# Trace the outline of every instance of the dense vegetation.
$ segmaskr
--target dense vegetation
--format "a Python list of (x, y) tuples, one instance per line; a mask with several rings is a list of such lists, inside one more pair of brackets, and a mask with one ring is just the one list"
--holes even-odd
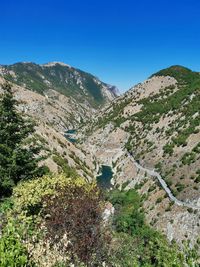
[(14, 190), (11, 198), (1, 204), (1, 211), (3, 215), (3, 227), (2, 236), (0, 240), (0, 267), (15, 266), (59, 266), (62, 262), (62, 266), (67, 266), (71, 263), (78, 264), (81, 262), (90, 263), (92, 267), (94, 253), (100, 245), (102, 250), (103, 245), (99, 236), (100, 227), (101, 197), (94, 184), (87, 183), (81, 178), (71, 178), (64, 175), (57, 176), (49, 176), (20, 183)]
[(172, 266), (181, 267), (187, 263), (188, 266), (195, 266), (196, 254), (194, 250), (186, 249), (184, 254), (178, 251), (178, 247), (174, 244), (169, 244), (163, 236), (146, 224), (144, 213), (142, 209), (142, 199), (135, 190), (130, 190), (126, 192), (122, 192), (115, 190), (108, 195), (107, 199), (115, 206), (115, 213), (114, 218), (110, 217), (110, 222), (104, 222), (102, 218), (102, 213), (105, 206), (105, 201), (102, 194), (96, 184), (92, 183), (87, 183), (84, 179), (77, 177), (71, 178), (64, 175), (53, 175), (31, 180), (20, 183), (15, 187), (12, 197), (3, 202), (0, 207), (0, 211), (3, 217), (3, 229), (0, 241), (0, 267), (15, 266), (71, 266), (72, 262), (76, 267), (85, 266), (102, 266), (103, 261), (107, 267), (158, 266), (168, 267)]
[(113, 266), (123, 266), (127, 267), (136, 266), (164, 266), (168, 267), (173, 266), (183, 266), (186, 264), (189, 266), (193, 266), (193, 261), (197, 256), (195, 250), (185, 250), (185, 254), (181, 253), (175, 243), (169, 244), (166, 238), (146, 224), (144, 212), (142, 208), (143, 200), (136, 191), (133, 189), (126, 192), (114, 191), (110, 194), (109, 199), (113, 204), (116, 210), (113, 222), (115, 230), (114, 235), (116, 239), (114, 243), (119, 245), (112, 253), (112, 257), (116, 265)]
[(190, 84), (196, 80), (197, 79), (199, 79), (199, 74), (198, 72), (194, 72), (191, 70), (185, 67), (177, 65), (167, 68), (162, 70), (152, 75), (151, 77), (156, 76), (167, 76), (174, 77), (180, 84), (183, 83)]
[(40, 147), (31, 145), (27, 146), (25, 142), (26, 142), (29, 135), (34, 133), (34, 123), (29, 119), (25, 119), (22, 115), (17, 112), (16, 108), (17, 102), (14, 98), (9, 84), (5, 84), (3, 87), (4, 94), (0, 100), (0, 118), (1, 116), (0, 125), (0, 197), (9, 195), (12, 191), (13, 186), (17, 184), (21, 180), (29, 179), (38, 176), (42, 176), (47, 169), (43, 167), (38, 168), (38, 162), (42, 159), (39, 155)]

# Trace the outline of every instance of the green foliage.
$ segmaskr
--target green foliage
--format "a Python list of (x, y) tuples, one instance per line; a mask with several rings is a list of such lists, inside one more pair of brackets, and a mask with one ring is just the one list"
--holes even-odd
[(129, 137), (129, 138), (126, 144), (125, 145), (125, 149), (126, 147), (127, 151), (131, 153), (133, 149), (133, 145), (131, 143), (131, 137)]
[(67, 177), (63, 175), (47, 176), (27, 181), (20, 182), (13, 191), (13, 196), (0, 205), (0, 211), (4, 215), (3, 224), (3, 234), (0, 240), (0, 266), (4, 267), (11, 266), (45, 266), (45, 261), (51, 264), (47, 266), (68, 266), (73, 263), (77, 266), (100, 267), (104, 261), (106, 266), (121, 267), (130, 267), (135, 266), (148, 267), (152, 266), (169, 267), (182, 267), (189, 263), (193, 266), (196, 258), (195, 250), (190, 250), (186, 245), (184, 255), (179, 251), (175, 244), (169, 244), (165, 238), (159, 233), (146, 224), (142, 204), (143, 200), (135, 190), (130, 190), (126, 192), (116, 190), (109, 192), (108, 198), (115, 208), (115, 212), (113, 220), (109, 226), (102, 221), (102, 213), (105, 203), (100, 192), (95, 183), (87, 183), (84, 179), (77, 177)]
[(13, 205), (13, 202), (11, 198), (7, 198), (0, 201), (0, 214), (4, 214), (7, 210), (12, 209)]
[(166, 144), (163, 148), (164, 155), (165, 154), (169, 154), (171, 156), (173, 153), (173, 149), (174, 145), (172, 144)]
[(39, 168), (37, 164), (41, 157), (37, 157), (40, 151), (39, 147), (29, 145), (28, 147), (23, 144), (27, 137), (34, 132), (34, 124), (29, 120), (22, 117), (23, 116), (16, 111), (17, 102), (14, 98), (9, 84), (5, 84), (3, 87), (4, 93), (0, 101), (0, 165), (0, 197), (2, 196), (9, 195), (12, 191), (13, 186), (17, 184), (20, 180), (25, 179), (29, 179), (35, 176), (39, 176), (44, 174), (43, 166)]
[(186, 152), (181, 159), (181, 160), (184, 166), (185, 165), (189, 165), (195, 162), (200, 152), (200, 143), (198, 143), (192, 150), (191, 152)]
[[(15, 262), (20, 262), (19, 266), (29, 266), (22, 262), (23, 259), (27, 261), (30, 256), (36, 266), (40, 266), (38, 258), (49, 257), (54, 262), (61, 264), (60, 259), (67, 260), (67, 263), (63, 266), (68, 266), (69, 262), (74, 262), (76, 266), (83, 266), (80, 262), (89, 262), (92, 267), (92, 262), (96, 261), (95, 254), (97, 247), (102, 250), (97, 253), (100, 257), (105, 242), (102, 243), (103, 237), (100, 233), (101, 229), (102, 215), (102, 205), (100, 192), (95, 183), (87, 183), (83, 178), (75, 177), (68, 177), (64, 174), (55, 176), (47, 176), (19, 183), (14, 189), (12, 199), (7, 199), (0, 207), (0, 211), (3, 212), (3, 230), (2, 249), (2, 260), (7, 257), (13, 249), (16, 253), (15, 258)], [(64, 237), (67, 232), (67, 240), (73, 243), (73, 246), (66, 246), (66, 240)], [(10, 230), (8, 235), (6, 235), (12, 221), (13, 236)], [(73, 254), (73, 259), (67, 256)], [(16, 266), (11, 264), (2, 266), (6, 266)], [(5, 248), (5, 241), (7, 245), (6, 251)], [(43, 225), (42, 230), (39, 226)], [(47, 242), (50, 245), (46, 247)]]
[(72, 177), (76, 177), (77, 175), (76, 170), (70, 167), (69, 166), (66, 160), (60, 156), (58, 155), (53, 155), (53, 159), (55, 163), (57, 163), (60, 168), (60, 172), (62, 172), (66, 174), (67, 176)]
[(119, 214), (115, 217), (114, 222), (115, 227), (118, 232), (128, 232), (132, 234), (133, 235), (137, 233), (141, 229), (140, 226), (144, 224), (144, 214), (141, 212), (139, 212), (139, 208), (141, 205), (141, 200), (139, 196), (135, 190), (129, 190), (128, 192), (124, 191), (125, 192), (114, 191), (109, 198), (111, 202), (114, 206), (117, 206), (119, 210)]
[(98, 128), (103, 127), (101, 128), (105, 127), (106, 124), (112, 122), (113, 120), (115, 127), (119, 127), (126, 119), (125, 118), (120, 116), (120, 114), (126, 106), (127, 105), (131, 102), (131, 99), (126, 100), (126, 99), (124, 100), (120, 102), (122, 103), (115, 102), (117, 103), (113, 103), (112, 110), (107, 114), (106, 112), (103, 117), (98, 117), (98, 119), (94, 126), (92, 127), (97, 126)]
[[(190, 260), (185, 260), (184, 255), (178, 251), (178, 249), (175, 244), (168, 244), (168, 241), (159, 233), (146, 224), (144, 214), (141, 208), (142, 204), (142, 200), (136, 191), (132, 189), (126, 192), (115, 191), (111, 192), (109, 198), (116, 210), (114, 218), (114, 225), (116, 229), (114, 243), (112, 246), (116, 249), (112, 249), (110, 258), (114, 264), (114, 266), (135, 267), (141, 266), (146, 267), (154, 266), (171, 267), (182, 267)], [(189, 257), (192, 263), (193, 256)]]
[(198, 78), (199, 74), (196, 72), (194, 72), (189, 69), (182, 66), (175, 65), (168, 68), (162, 70), (152, 75), (151, 77), (154, 76), (167, 76), (174, 77), (177, 81), (182, 82), (189, 83), (193, 82), (196, 78)]
[(163, 199), (164, 198), (160, 197), (156, 199), (156, 204), (161, 203)]
[(179, 181), (176, 185), (176, 190), (179, 192), (183, 191), (185, 189), (185, 185), (180, 183)]
[(59, 174), (61, 175), (48, 176), (50, 175), (44, 176), (41, 178), (34, 179), (27, 181), (19, 183), (17, 187), (14, 188), (13, 193), (14, 209), (19, 213), (23, 213), (27, 215), (31, 215), (40, 207), (41, 210), (42, 206), (42, 198), (47, 195), (56, 195), (57, 193), (57, 187), (62, 188), (67, 186), (68, 185), (73, 184), (79, 186), (83, 185), (85, 182), (83, 178), (68, 177), (63, 174)]
[(32, 266), (29, 261), (27, 251), (25, 247), (22, 243), (22, 241), (18, 232), (19, 225), (15, 225), (14, 221), (10, 221), (3, 230), (2, 237), (1, 235), (0, 242), (0, 266), (3, 267), (15, 267)]

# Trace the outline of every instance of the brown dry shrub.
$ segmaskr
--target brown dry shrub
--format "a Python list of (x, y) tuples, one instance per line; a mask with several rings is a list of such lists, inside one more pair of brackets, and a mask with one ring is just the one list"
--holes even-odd
[[(99, 190), (96, 185), (90, 185), (86, 183), (86, 184), (79, 186), (75, 184), (71, 184), (63, 188), (57, 188), (58, 194), (54, 196), (50, 195), (43, 197), (44, 205), (43, 217), (45, 220), (45, 226), (47, 230), (47, 239), (50, 240), (52, 245), (57, 245), (61, 251), (69, 254), (71, 258), (71, 262), (76, 263), (77, 258), (88, 266), (98, 266), (98, 263), (104, 262), (106, 257), (106, 244), (108, 244), (109, 240), (102, 222), (102, 211), (103, 213), (102, 197)], [(67, 236), (68, 243), (66, 244), (60, 241), (63, 240), (63, 236)]]

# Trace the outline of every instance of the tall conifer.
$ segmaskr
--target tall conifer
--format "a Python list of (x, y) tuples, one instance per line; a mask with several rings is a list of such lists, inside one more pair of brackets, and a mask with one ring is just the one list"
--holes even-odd
[(6, 196), (11, 194), (13, 186), (17, 184), (20, 180), (25, 179), (29, 179), (35, 176), (42, 175), (44, 170), (42, 167), (38, 167), (38, 162), (40, 159), (39, 155), (40, 149), (32, 145), (27, 146), (23, 143), (30, 135), (34, 133), (34, 123), (30, 119), (26, 119), (17, 111), (16, 107), (18, 103), (14, 97), (11, 88), (10, 84), (7, 83), (2, 86), (3, 94), (0, 100), (0, 196)]

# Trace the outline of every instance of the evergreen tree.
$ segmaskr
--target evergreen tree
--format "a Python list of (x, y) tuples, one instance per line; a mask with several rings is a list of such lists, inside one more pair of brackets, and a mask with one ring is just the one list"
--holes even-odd
[(39, 147), (32, 145), (27, 146), (24, 143), (28, 136), (34, 133), (34, 123), (29, 119), (25, 119), (21, 114), (17, 112), (16, 107), (18, 102), (14, 99), (10, 84), (7, 83), (3, 85), (3, 94), (0, 100), (0, 197), (10, 195), (12, 191), (13, 186), (17, 184), (20, 180), (25, 179), (29, 179), (33, 177), (43, 175), (45, 169), (42, 167), (38, 167), (38, 162), (41, 158), (38, 156), (40, 151)]

